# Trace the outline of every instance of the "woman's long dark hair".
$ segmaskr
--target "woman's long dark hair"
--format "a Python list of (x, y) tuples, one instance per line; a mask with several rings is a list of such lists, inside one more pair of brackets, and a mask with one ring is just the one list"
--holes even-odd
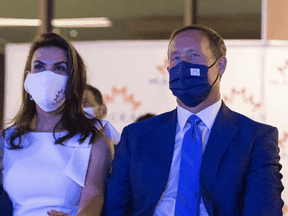
[[(96, 140), (99, 130), (94, 126), (97, 122), (101, 125), (100, 120), (86, 116), (83, 110), (82, 101), (86, 83), (86, 69), (83, 60), (71, 43), (59, 35), (52, 33), (46, 33), (38, 36), (35, 41), (31, 46), (27, 59), (24, 73), (22, 89), (22, 104), (17, 114), (12, 120), (13, 125), (2, 132), (5, 137), (5, 133), (9, 128), (13, 130), (10, 136), (9, 135), (11, 149), (18, 149), (23, 148), (21, 145), (21, 136), (28, 132), (32, 132), (33, 130), (31, 123), (36, 116), (36, 106), (34, 101), (30, 100), (29, 95), (24, 88), (24, 84), (27, 74), (25, 71), (31, 71), (31, 63), (34, 52), (38, 49), (44, 47), (57, 47), (66, 50), (68, 62), (69, 74), (66, 86), (65, 101), (63, 110), (61, 111), (62, 115), (61, 120), (56, 125), (53, 130), (53, 135), (55, 139), (55, 144), (60, 144), (78, 134), (80, 134), (79, 142), (82, 143), (91, 135), (90, 144)], [(55, 133), (56, 129), (64, 129), (68, 131), (66, 135), (57, 139), (56, 140)], [(15, 143), (18, 137), (19, 141)]]

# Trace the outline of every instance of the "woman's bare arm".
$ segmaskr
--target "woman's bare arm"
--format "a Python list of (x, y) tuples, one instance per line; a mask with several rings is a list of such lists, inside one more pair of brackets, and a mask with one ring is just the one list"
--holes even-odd
[(91, 152), (90, 156), (89, 165), (86, 178), (85, 186), (83, 189), (79, 206), (79, 210), (77, 216), (87, 216), (94, 215), (92, 216), (100, 215), (103, 207), (104, 201), (104, 197), (106, 186), (107, 176), (110, 171), (110, 167), (114, 154), (114, 148), (110, 138), (103, 134), (102, 136), (95, 141), (91, 148)]

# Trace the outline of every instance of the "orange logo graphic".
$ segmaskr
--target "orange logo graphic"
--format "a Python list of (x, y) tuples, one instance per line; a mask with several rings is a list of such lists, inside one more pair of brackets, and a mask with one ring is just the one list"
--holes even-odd
[(288, 139), (288, 133), (286, 132), (284, 132), (283, 136), (282, 136), (280, 140), (279, 138), (279, 143), (278, 141), (279, 145), (280, 149), (282, 147), (284, 147), (284, 145)]
[(165, 58), (164, 63), (165, 64), (161, 65), (156, 66), (156, 67), (158, 71), (161, 75), (166, 76), (167, 74), (167, 68), (169, 64), (168, 59), (166, 59)]
[(281, 67), (277, 67), (277, 71), (280, 73), (277, 75), (281, 74), (282, 78), (282, 79), (278, 77), (279, 78), (274, 77), (274, 76), (270, 78), (269, 82), (270, 82), (271, 85), (279, 85), (286, 86), (288, 85), (288, 81), (286, 77), (288, 68), (288, 60), (285, 60), (284, 63), (285, 64)]
[(255, 111), (261, 107), (260, 103), (256, 103), (254, 100), (253, 96), (247, 96), (245, 88), (240, 89), (242, 90), (237, 91), (236, 89), (232, 88), (230, 94), (230, 96), (224, 95), (223, 99), (224, 99), (225, 102), (230, 103), (232, 104), (236, 96), (241, 96), (245, 104), (251, 104), (253, 107), (252, 111), (254, 112)]
[(132, 110), (135, 111), (142, 105), (141, 102), (142, 101), (136, 101), (133, 94), (128, 95), (127, 91), (127, 87), (125, 86), (124, 86), (120, 89), (116, 88), (118, 87), (113, 86), (111, 90), (111, 95), (105, 94), (104, 97), (104, 101), (106, 104), (111, 103), (113, 103), (118, 95), (122, 96), (123, 99), (125, 103), (130, 103), (132, 106)]
[(285, 215), (286, 215), (287, 212), (288, 214), (288, 207), (285, 203), (282, 210), (284, 216)]
[(279, 67), (277, 68), (280, 73), (284, 76), (286, 76), (285, 70), (287, 69), (288, 65), (288, 60), (286, 60), (284, 66), (283, 67)]

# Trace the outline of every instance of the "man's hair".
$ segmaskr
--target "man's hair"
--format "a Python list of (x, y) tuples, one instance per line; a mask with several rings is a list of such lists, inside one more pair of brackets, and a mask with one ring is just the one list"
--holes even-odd
[(194, 30), (199, 31), (205, 34), (210, 43), (210, 47), (214, 56), (216, 59), (221, 57), (222, 56), (226, 56), (226, 46), (222, 37), (216, 32), (212, 29), (204, 26), (202, 25), (197, 24), (193, 25), (190, 25), (179, 28), (173, 31), (170, 37), (170, 40), (169, 45), (170, 45), (172, 41), (179, 33), (189, 30)]
[(140, 116), (134, 121), (137, 122), (143, 121), (156, 116), (156, 114), (148, 113), (145, 114)]
[(91, 91), (93, 95), (95, 100), (97, 103), (97, 104), (102, 105), (103, 105), (103, 97), (100, 91), (96, 88), (88, 84), (86, 86), (86, 90)]
[[(36, 105), (34, 100), (30, 100), (29, 95), (24, 88), (24, 83), (27, 76), (26, 71), (31, 71), (31, 62), (35, 51), (41, 48), (57, 47), (65, 51), (67, 55), (69, 73), (65, 91), (65, 101), (63, 110), (61, 111), (62, 115), (61, 119), (54, 128), (53, 133), (55, 140), (55, 144), (60, 144), (78, 134), (81, 135), (80, 143), (82, 143), (91, 135), (90, 143), (93, 143), (96, 139), (99, 130), (94, 126), (96, 122), (101, 122), (95, 118), (88, 118), (84, 113), (82, 105), (83, 95), (86, 85), (86, 68), (80, 55), (71, 43), (59, 35), (52, 33), (45, 33), (40, 35), (39, 35), (31, 46), (27, 58), (25, 68), (23, 75), (22, 90), (22, 104), (20, 109), (12, 121), (15, 129), (13, 130), (10, 141), (11, 147), (13, 149), (17, 149), (21, 148), (21, 136), (33, 130), (31, 123), (36, 116)], [(57, 128), (66, 129), (69, 133), (61, 137), (56, 139), (55, 132)], [(18, 144), (13, 143), (19, 138)], [(8, 128), (2, 132), (4, 136), (6, 130), (7, 130)]]

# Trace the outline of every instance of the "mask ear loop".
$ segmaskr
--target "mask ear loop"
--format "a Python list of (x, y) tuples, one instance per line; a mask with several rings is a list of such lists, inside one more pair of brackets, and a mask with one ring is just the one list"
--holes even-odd
[(211, 86), (212, 87), (213, 87), (218, 79), (219, 75), (218, 74), (215, 80)]
[[(220, 57), (216, 59), (214, 63), (209, 67), (208, 66), (209, 69), (215, 65), (216, 63), (222, 56), (220, 56)], [(217, 76), (214, 82), (212, 83), (211, 88), (215, 85), (216, 81), (218, 80), (219, 74), (217, 74)]]
[(220, 56), (220, 57), (216, 59), (214, 63), (210, 66), (208, 67), (209, 69), (213, 67), (216, 63), (222, 56)]

